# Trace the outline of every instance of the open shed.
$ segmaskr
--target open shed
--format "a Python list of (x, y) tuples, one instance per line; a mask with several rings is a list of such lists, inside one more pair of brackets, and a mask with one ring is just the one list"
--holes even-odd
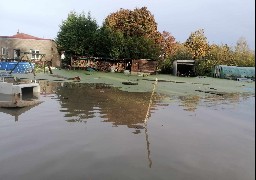
[(194, 76), (195, 74), (195, 60), (175, 60), (173, 63), (173, 75), (178, 76)]

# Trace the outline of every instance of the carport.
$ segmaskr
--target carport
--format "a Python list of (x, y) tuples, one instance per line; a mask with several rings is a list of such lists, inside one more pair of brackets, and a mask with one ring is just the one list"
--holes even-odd
[(195, 74), (195, 60), (175, 60), (173, 63), (173, 75), (178, 76), (194, 76)]

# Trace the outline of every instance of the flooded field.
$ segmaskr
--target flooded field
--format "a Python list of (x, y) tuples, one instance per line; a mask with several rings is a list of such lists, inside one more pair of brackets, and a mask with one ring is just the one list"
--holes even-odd
[(123, 91), (102, 83), (94, 84), (40, 81), (41, 91), (40, 98), (43, 102), (36, 106), (13, 110), (0, 108), (0, 179), (7, 180), (84, 179), (88, 180), (115, 179), (148, 179), (179, 180), (183, 179), (204, 180), (208, 179), (225, 180), (255, 180), (255, 95), (229, 93), (218, 95), (205, 96), (189, 95), (185, 96), (173, 95), (163, 95), (159, 93), (143, 92), (131, 92)]

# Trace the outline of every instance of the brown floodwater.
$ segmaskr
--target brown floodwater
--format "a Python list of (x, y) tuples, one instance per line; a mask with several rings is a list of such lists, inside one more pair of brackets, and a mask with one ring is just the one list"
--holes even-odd
[(0, 108), (0, 180), (11, 180), (79, 179), (88, 180), (140, 179), (151, 180), (161, 179), (171, 180), (204, 180), (208, 179), (219, 180), (255, 180), (255, 95), (237, 94), (214, 95), (201, 97), (197, 96), (165, 96), (148, 92), (125, 92), (105, 84), (88, 84), (40, 81), (40, 82), (42, 91), (39, 98), (44, 102), (36, 106), (18, 109), (10, 109)]

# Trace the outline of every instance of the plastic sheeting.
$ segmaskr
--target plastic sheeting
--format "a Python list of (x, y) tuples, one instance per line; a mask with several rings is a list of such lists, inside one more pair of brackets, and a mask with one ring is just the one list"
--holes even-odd
[[(12, 74), (13, 73), (27, 73), (32, 71), (33, 68), (34, 70), (34, 65), (32, 62), (30, 66), (30, 64), (29, 62), (20, 62), (19, 63), (17, 66), (16, 65), (18, 62), (4, 62), (0, 62), (0, 70), (4, 70), (9, 71), (13, 70)], [(16, 68), (14, 70), (15, 65), (16, 66)], [(32, 65), (32, 68), (31, 66)]]
[(238, 78), (255, 78), (255, 67), (242, 67), (232, 66), (222, 65), (218, 65), (214, 67), (213, 72), (213, 77), (225, 79), (232, 79), (236, 80)]

